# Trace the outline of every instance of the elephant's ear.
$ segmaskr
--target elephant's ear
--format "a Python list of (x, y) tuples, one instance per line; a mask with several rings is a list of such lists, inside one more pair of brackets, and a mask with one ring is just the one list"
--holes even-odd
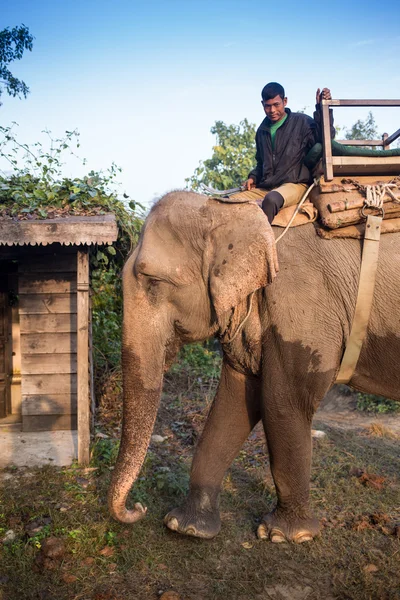
[(256, 204), (246, 204), (228, 205), (221, 205), (217, 213), (216, 223), (211, 233), (211, 255), (209, 277), (210, 293), (218, 319), (227, 311), (236, 306), (252, 292), (272, 281), (278, 272), (278, 264), (274, 234), (266, 216)]

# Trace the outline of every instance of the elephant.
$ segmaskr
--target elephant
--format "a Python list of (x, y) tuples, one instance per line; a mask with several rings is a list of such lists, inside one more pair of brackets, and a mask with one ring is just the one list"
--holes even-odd
[[(163, 375), (182, 345), (216, 336), (221, 342), (223, 354), (221, 378), (192, 462), (188, 495), (183, 505), (170, 511), (164, 521), (167, 527), (176, 532), (201, 538), (212, 538), (220, 532), (219, 497), (224, 475), (254, 427), (261, 420), (265, 431), (268, 453), (277, 496), (276, 508), (262, 519), (257, 532), (259, 537), (278, 543), (289, 541), (299, 543), (311, 540), (319, 533), (319, 521), (312, 513), (309, 498), (312, 445), (311, 429), (313, 416), (321, 400), (334, 384), (350, 332), (356, 302), (363, 242), (355, 239), (322, 239), (317, 235), (314, 223), (291, 228), (276, 246), (277, 228), (271, 226), (259, 206), (253, 202), (235, 203), (224, 202), (190, 191), (174, 191), (161, 198), (148, 215), (137, 247), (125, 264), (123, 272), (124, 315), (122, 336), (123, 416), (121, 443), (109, 490), (109, 510), (114, 518), (125, 523), (134, 523), (145, 515), (146, 509), (138, 502), (129, 510), (126, 505), (129, 492), (141, 469), (151, 437), (161, 395)], [(397, 365), (400, 354), (400, 232), (382, 235), (378, 269), (371, 316), (365, 341), (350, 385), (355, 389), (400, 400), (400, 370)]]

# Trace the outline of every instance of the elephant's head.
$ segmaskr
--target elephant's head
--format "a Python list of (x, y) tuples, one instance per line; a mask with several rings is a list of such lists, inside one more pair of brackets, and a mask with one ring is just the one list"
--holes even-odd
[(138, 246), (125, 265), (123, 274), (124, 310), (122, 356), (124, 399), (122, 437), (120, 451), (113, 474), (109, 494), (109, 505), (112, 516), (123, 522), (132, 523), (144, 516), (145, 509), (138, 503), (132, 511), (126, 508), (127, 497), (144, 461), (154, 424), (161, 394), (163, 371), (172, 361), (182, 344), (205, 339), (217, 333), (223, 334), (233, 308), (242, 303), (252, 292), (273, 280), (278, 269), (273, 232), (264, 214), (255, 203), (233, 204), (221, 202), (190, 192), (173, 192), (163, 197), (152, 209), (145, 223)]

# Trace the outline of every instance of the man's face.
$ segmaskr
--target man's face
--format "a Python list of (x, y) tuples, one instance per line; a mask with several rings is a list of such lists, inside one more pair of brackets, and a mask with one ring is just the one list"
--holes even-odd
[(272, 99), (266, 100), (262, 100), (262, 104), (266, 115), (272, 122), (277, 122), (281, 120), (285, 115), (285, 108), (287, 104), (287, 97), (283, 99), (278, 95)]

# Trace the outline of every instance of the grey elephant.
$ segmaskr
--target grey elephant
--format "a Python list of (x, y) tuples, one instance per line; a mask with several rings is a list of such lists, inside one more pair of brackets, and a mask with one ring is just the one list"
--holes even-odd
[[(138, 502), (133, 509), (125, 508), (128, 494), (141, 469), (152, 433), (160, 398), (163, 375), (183, 344), (218, 335), (225, 355), (219, 386), (193, 459), (188, 497), (182, 506), (171, 511), (165, 518), (166, 526), (177, 532), (210, 539), (220, 531), (219, 494), (224, 475), (254, 426), (261, 420), (266, 434), (271, 469), (277, 492), (277, 507), (263, 518), (257, 534), (274, 542), (293, 541), (298, 543), (310, 540), (318, 533), (319, 525), (309, 507), (309, 487), (312, 446), (311, 437), (312, 419), (320, 401), (334, 383), (349, 334), (356, 302), (362, 245), (358, 239), (324, 240), (318, 237), (312, 224), (289, 230), (278, 245), (279, 275), (274, 232), (260, 208), (253, 203), (233, 204), (223, 203), (192, 192), (173, 192), (163, 197), (152, 209), (145, 223), (138, 246), (125, 265), (123, 274), (124, 310), (122, 359), (124, 398), (122, 440), (109, 491), (109, 508), (115, 519), (130, 524), (140, 519), (146, 511)], [(400, 370), (398, 364), (400, 353), (400, 232), (382, 236), (376, 287), (368, 333), (351, 385), (356, 389), (400, 400)]]

